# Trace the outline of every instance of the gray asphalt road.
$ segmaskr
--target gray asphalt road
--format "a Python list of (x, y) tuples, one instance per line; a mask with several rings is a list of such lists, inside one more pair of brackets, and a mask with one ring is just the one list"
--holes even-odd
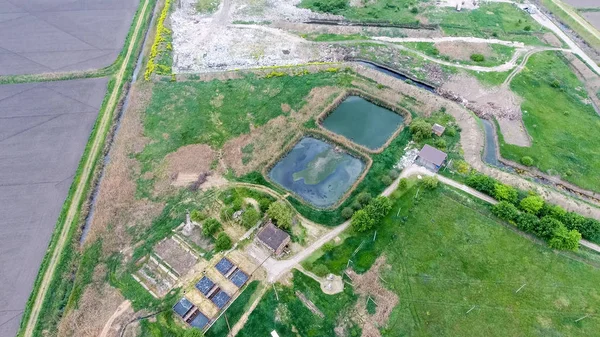
[(30, 293), (53, 230), (105, 94), (108, 78), (10, 85), (0, 85), (0, 337), (14, 336), (19, 326), (22, 311)]
[(0, 0), (0, 75), (11, 75), (95, 69), (110, 65), (120, 52), (138, 4), (140, 0)]

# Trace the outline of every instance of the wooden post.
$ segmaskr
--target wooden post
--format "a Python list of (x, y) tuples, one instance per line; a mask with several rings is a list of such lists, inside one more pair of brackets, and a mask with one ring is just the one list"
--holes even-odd
[(466, 314), (470, 313), (475, 307), (475, 305), (467, 311)]
[(517, 293), (525, 287), (526, 283), (524, 284), (520, 287), (520, 288), (516, 290), (515, 295)]
[(273, 283), (272, 285), (276, 296), (278, 303), (279, 301), (278, 294), (276, 289)]
[(590, 316), (588, 315), (590, 314), (588, 314), (574, 321), (577, 322), (578, 322)]

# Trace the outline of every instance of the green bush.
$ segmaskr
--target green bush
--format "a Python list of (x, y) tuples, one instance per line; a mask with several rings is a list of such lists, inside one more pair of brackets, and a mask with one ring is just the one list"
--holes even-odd
[(219, 251), (227, 250), (231, 248), (232, 246), (232, 241), (230, 237), (224, 232), (220, 232), (218, 236), (215, 245), (216, 250)]
[(494, 196), (495, 186), (498, 182), (494, 179), (485, 175), (477, 173), (472, 173), (474, 174), (469, 175), (466, 181), (467, 185), (479, 191), (492, 196)]
[(542, 218), (538, 224), (538, 226), (534, 229), (534, 233), (538, 236), (547, 240), (553, 237), (555, 233), (560, 227), (564, 227), (564, 225), (558, 220), (548, 216)]
[(368, 204), (372, 199), (371, 193), (363, 192), (359, 194), (358, 193), (357, 200), (363, 206)]
[(578, 231), (574, 230), (568, 230), (564, 225), (560, 225), (555, 231), (552, 237), (548, 243), (551, 248), (562, 250), (570, 250), (574, 251), (578, 249), (580, 240), (582, 236)]
[(480, 54), (472, 54), (470, 57), (471, 60), (475, 62), (481, 62), (485, 61), (485, 59), (484, 55)]
[(260, 218), (260, 214), (254, 207), (250, 207), (246, 209), (242, 215), (242, 220), (241, 218), (242, 223), (245, 228), (250, 228), (256, 225)]
[(524, 212), (522, 212), (517, 216), (516, 221), (517, 227), (522, 230), (527, 232), (531, 232), (531, 233), (538, 227), (539, 219), (536, 215)]
[(418, 8), (416, 7), (412, 7), (411, 9), (411, 13), (414, 14), (418, 14)]
[(431, 137), (432, 131), (432, 125), (423, 119), (421, 118), (416, 118), (411, 123), (409, 128), (412, 135), (413, 140), (418, 142)]
[(382, 183), (386, 185), (391, 185), (393, 182), (392, 177), (391, 179), (388, 175), (382, 177)]
[(330, 273), (328, 268), (326, 265), (322, 264), (318, 264), (313, 267), (312, 272), (316, 275), (320, 277), (323, 277), (329, 274)]
[(348, 0), (315, 0), (310, 3), (309, 8), (313, 8), (317, 11), (326, 13), (339, 14), (343, 11), (348, 8)]
[(389, 171), (388, 176), (393, 180), (397, 179), (399, 177), (400, 173), (399, 174), (398, 170), (394, 169)]
[(525, 156), (520, 159), (521, 163), (522, 164), (529, 167), (534, 165), (534, 161), (531, 157), (527, 156)]
[(406, 178), (402, 178), (401, 180), (400, 178), (399, 185), (399, 189), (404, 190), (408, 185), (408, 180)]
[(512, 221), (516, 220), (520, 213), (516, 206), (511, 203), (507, 201), (502, 201), (492, 207), (492, 213), (500, 218), (508, 221)]
[(203, 334), (201, 330), (194, 328), (190, 328), (186, 330), (184, 334), (184, 337), (203, 337)]
[(424, 176), (421, 182), (423, 186), (427, 189), (434, 189), (438, 187), (439, 183), (438, 178), (434, 176), (426, 176), (425, 178)]
[(446, 141), (442, 138), (438, 138), (434, 143), (435, 147), (439, 149), (444, 150), (447, 146), (447, 145)]
[(212, 236), (222, 228), (222, 224), (217, 220), (215, 218), (211, 218), (207, 220), (206, 220), (202, 226), (202, 231), (204, 236)]
[(365, 208), (360, 210), (356, 211), (352, 217), (351, 224), (353, 229), (358, 232), (363, 232), (368, 230), (372, 228), (377, 224), (388, 214), (392, 207), (392, 202), (388, 198), (383, 196), (379, 196), (371, 201)]
[(274, 223), (278, 227), (286, 230), (291, 228), (293, 216), (293, 212), (287, 205), (280, 201), (279, 202), (275, 202), (271, 204), (267, 211), (267, 213)]
[(524, 211), (532, 214), (537, 215), (544, 205), (544, 200), (539, 196), (535, 195), (531, 195), (521, 200), (520, 204), (520, 208)]
[(496, 183), (494, 189), (494, 195), (493, 193), (494, 198), (500, 201), (505, 201), (509, 202), (513, 204), (517, 204), (518, 200), (518, 191), (514, 188), (511, 186), (505, 185), (500, 183)]
[(532, 27), (530, 25), (526, 25), (524, 28), (525, 31), (531, 31)]
[(349, 207), (345, 207), (342, 211), (342, 217), (344, 217), (346, 219), (350, 219), (354, 213), (354, 211), (353, 209)]
[(204, 212), (197, 210), (193, 210), (190, 214), (190, 219), (195, 222), (197, 223), (201, 223), (203, 221), (207, 218), (207, 216)]

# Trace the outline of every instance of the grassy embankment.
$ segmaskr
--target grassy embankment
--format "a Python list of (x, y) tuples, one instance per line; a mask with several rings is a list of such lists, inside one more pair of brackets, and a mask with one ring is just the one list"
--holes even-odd
[[(534, 239), (515, 231), (512, 226), (498, 221), (483, 202), (446, 187), (430, 190), (414, 186), (393, 196), (394, 208), (378, 228), (375, 242), (373, 231), (358, 234), (347, 231), (345, 241), (328, 252), (318, 252), (303, 264), (307, 269), (322, 264), (335, 273), (341, 273), (351, 258), (351, 266), (360, 273), (369, 269), (379, 255), (385, 255), (391, 268), (381, 273), (387, 288), (399, 295), (400, 303), (393, 311), (387, 326), (381, 331), (384, 336), (412, 335), (459, 336), (479, 336), (483, 333), (493, 336), (520, 335), (592, 335), (600, 326), (597, 308), (600, 304), (596, 286), (600, 280), (600, 257), (583, 251), (578, 253), (556, 253)], [(586, 320), (574, 321), (588, 314)], [(326, 301), (319, 309), (329, 306)], [(525, 284), (520, 293), (515, 291)]]
[(511, 89), (524, 99), (522, 106), (524, 123), (533, 142), (531, 147), (522, 147), (506, 144), (500, 134), (500, 152), (503, 157), (519, 162), (524, 155), (533, 158), (534, 165), (542, 171), (554, 175), (560, 175), (562, 179), (589, 190), (600, 191), (600, 146), (600, 135), (597, 131), (600, 126), (600, 118), (592, 106), (586, 103), (588, 98), (583, 85), (565, 62), (556, 52), (546, 52), (533, 55), (529, 60), (524, 70), (511, 81)]
[[(557, 17), (560, 21), (571, 29), (591, 46), (596, 49), (600, 49), (600, 39), (579, 23), (568, 13), (557, 5), (553, 0), (541, 0), (541, 2), (551, 13)], [(568, 8), (576, 15), (578, 15), (577, 11), (572, 8)], [(563, 6), (569, 7), (568, 5), (563, 2)], [(583, 16), (580, 15), (581, 19), (584, 20)]]
[(489, 44), (492, 51), (492, 56), (486, 57), (483, 61), (477, 62), (470, 59), (468, 60), (461, 60), (455, 59), (446, 55), (441, 55), (438, 49), (436, 48), (434, 43), (426, 42), (408, 42), (400, 44), (410, 49), (418, 51), (428, 56), (445, 61), (465, 65), (471, 65), (487, 67), (494, 67), (508, 62), (512, 57), (515, 51), (515, 48), (497, 44)]
[[(34, 336), (45, 330), (55, 331), (58, 323), (65, 311), (76, 305), (84, 284), (90, 281), (92, 271), (98, 258), (101, 242), (88, 246), (83, 252), (79, 250), (78, 235), (82, 220), (79, 213), (71, 224), (66, 241), (67, 243), (63, 251), (39, 313), (40, 318), (35, 325)], [(110, 128), (99, 129), (99, 123), (106, 114), (114, 115), (115, 109), (107, 110), (107, 104), (110, 96), (114, 90), (118, 90), (118, 96), (122, 95), (124, 82), (116, 89), (114, 76), (107, 85), (107, 92), (99, 112), (98, 116), (74, 177), (68, 194), (58, 219), (52, 236), (50, 240), (48, 251), (43, 260), (21, 320), (21, 324), (18, 336), (23, 335), (25, 326), (31, 313), (33, 302), (37, 296), (42, 279), (47, 270), (51, 255), (55, 249), (64, 226), (68, 210), (72, 202), (76, 187), (82, 179), (91, 182), (94, 176), (82, 176), (84, 165), (91, 153), (92, 143), (100, 131), (103, 135), (104, 140)], [(138, 20), (144, 3), (140, 3), (124, 46), (118, 58), (107, 73), (103, 73), (102, 77), (112, 73), (122, 66), (128, 48), (133, 37), (134, 27)], [(155, 1), (149, 0), (148, 8), (143, 18), (142, 25), (136, 37), (132, 55), (138, 55), (145, 32), (144, 28), (148, 26)], [(127, 80), (131, 77), (135, 66), (136, 57), (132, 57), (127, 64), (123, 78)], [(95, 172), (102, 158), (98, 158), (91, 171)], [(84, 198), (76, 206), (80, 211), (85, 203)], [(30, 78), (25, 77), (16, 79), (16, 82), (32, 80)], [(83, 194), (88, 195), (91, 187), (89, 182)], [(104, 146), (102, 141), (100, 148)]]

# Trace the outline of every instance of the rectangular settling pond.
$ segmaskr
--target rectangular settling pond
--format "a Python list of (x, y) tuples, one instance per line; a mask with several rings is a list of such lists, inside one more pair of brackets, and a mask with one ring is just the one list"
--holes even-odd
[(337, 148), (326, 142), (310, 137), (304, 137), (295, 145), (293, 149), (274, 166), (269, 173), (269, 177), (274, 181), (316, 207), (324, 208), (334, 205), (358, 179), (365, 167), (364, 162)]
[(375, 150), (383, 146), (386, 142), (401, 125), (405, 119), (402, 116), (390, 110), (374, 104), (358, 96), (349, 96), (332, 112), (323, 120), (322, 125), (327, 129), (371, 150)]

